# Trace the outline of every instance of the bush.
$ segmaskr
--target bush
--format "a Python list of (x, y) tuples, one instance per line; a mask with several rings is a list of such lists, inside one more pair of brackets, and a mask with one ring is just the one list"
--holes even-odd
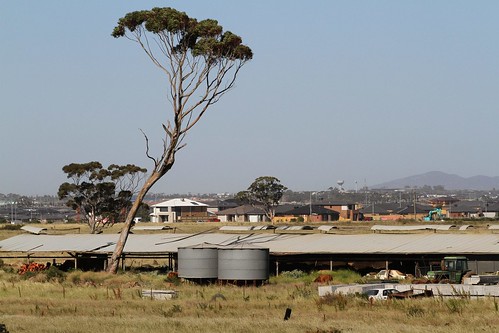
[(413, 306), (409, 306), (409, 308), (407, 310), (407, 316), (412, 317), (421, 317), (425, 315), (425, 311), (422, 307), (415, 305)]
[(342, 294), (335, 294), (329, 293), (324, 296), (319, 298), (316, 302), (317, 305), (320, 310), (325, 305), (331, 306), (334, 306), (336, 310), (341, 310), (339, 311), (345, 310), (348, 303), (348, 297)]
[(357, 272), (347, 269), (340, 269), (338, 270), (332, 271), (333, 278), (335, 282), (340, 283), (346, 284), (359, 282), (362, 278), (360, 274)]
[(15, 224), (8, 224), (4, 225), (2, 229), (5, 230), (20, 230), (22, 226), (23, 225)]
[(46, 274), (48, 280), (51, 281), (55, 281), (59, 282), (59, 283), (64, 281), (66, 277), (66, 273), (54, 266), (50, 266), (44, 273)]
[(450, 312), (451, 313), (455, 313), (461, 315), (466, 305), (466, 300), (462, 299), (455, 298), (451, 298), (446, 302), (445, 303), (446, 306)]
[(304, 272), (296, 269), (292, 271), (285, 271), (281, 273), (281, 276), (285, 278), (288, 278), (297, 279), (305, 277), (307, 274)]

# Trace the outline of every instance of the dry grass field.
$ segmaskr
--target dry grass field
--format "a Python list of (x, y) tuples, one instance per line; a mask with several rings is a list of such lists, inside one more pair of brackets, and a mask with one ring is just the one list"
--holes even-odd
[[(317, 284), (312, 282), (314, 274), (297, 277), (289, 276), (272, 277), (268, 284), (260, 287), (239, 287), (231, 285), (196, 285), (189, 282), (169, 281), (165, 275), (154, 273), (126, 273), (115, 275), (103, 273), (73, 271), (65, 274), (52, 270), (20, 277), (16, 272), (5, 272), (11, 268), (7, 266), (0, 270), (0, 323), (5, 324), (9, 332), (197, 332), (300, 332), (304, 333), (357, 332), (496, 332), (499, 325), (499, 301), (492, 298), (476, 299), (458, 295), (454, 298), (443, 299), (438, 297), (430, 299), (393, 300), (371, 303), (361, 296), (331, 296), (318, 298)], [(151, 289), (176, 290), (178, 298), (170, 300), (154, 300), (148, 297), (142, 298), (142, 291)], [(348, 282), (359, 277), (347, 272), (333, 272), (336, 282)], [(291, 317), (286, 322), (283, 318), (287, 307), (292, 310)]]
[[(318, 273), (302, 274), (285, 273), (278, 277), (271, 277), (269, 283), (261, 287), (224, 285), (197, 285), (186, 281), (172, 280), (157, 272), (129, 272), (112, 275), (104, 273), (74, 271), (63, 273), (55, 269), (21, 276), (17, 272), (20, 260), (5, 260), (5, 264), (0, 269), (0, 323), (5, 324), (8, 332), (187, 332), (267, 332), (333, 333), (346, 332), (497, 332), (499, 327), (499, 300), (492, 298), (472, 298), (457, 294), (455, 298), (440, 298), (404, 300), (392, 300), (372, 303), (360, 296), (331, 296), (318, 298), (318, 284), (312, 281)], [(156, 300), (142, 296), (142, 291), (152, 289), (175, 290), (178, 297), (171, 300)], [(359, 280), (360, 276), (347, 271), (333, 271), (334, 283), (349, 283)], [(220, 225), (206, 223), (202, 224), (183, 225), (179, 232), (200, 232)], [(0, 231), (0, 238), (12, 237), (19, 231)], [(287, 308), (292, 310), (290, 320), (283, 320)], [(43, 225), (59, 229), (65, 227), (57, 225)], [(117, 225), (116, 230), (110, 229), (105, 231), (113, 233), (120, 229)]]

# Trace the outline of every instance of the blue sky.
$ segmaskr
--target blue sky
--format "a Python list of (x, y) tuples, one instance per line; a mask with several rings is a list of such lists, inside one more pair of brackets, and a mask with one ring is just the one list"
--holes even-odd
[(375, 185), (390, 180), (436, 170), (468, 177), (476, 175), (497, 176), (499, 131), (499, 38), (499, 2), (495, 1), (218, 1), (50, 1), (0, 1), (0, 140), (1, 146), (0, 193), (55, 194), (65, 178), (61, 168), (67, 163), (97, 160), (106, 165), (132, 163), (151, 168), (150, 162), (145, 156), (141, 128), (156, 142), (161, 142), (161, 123), (171, 114), (165, 93), (166, 81), (135, 44), (125, 39), (114, 39), (110, 35), (118, 19), (130, 11), (170, 6), (198, 19), (215, 18), (226, 29), (238, 34), (253, 49), (254, 59), (244, 67), (233, 90), (211, 109), (187, 137), (187, 147), (178, 154), (174, 168), (153, 188), (151, 192), (180, 193), (236, 192), (246, 188), (255, 178), (265, 175), (275, 176), (291, 190), (324, 190), (344, 179), (346, 188)]

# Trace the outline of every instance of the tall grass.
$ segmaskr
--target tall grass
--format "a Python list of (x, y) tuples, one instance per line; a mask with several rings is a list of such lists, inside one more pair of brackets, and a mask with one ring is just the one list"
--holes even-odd
[[(183, 282), (177, 286), (167, 281), (164, 275), (152, 273), (108, 275), (104, 273), (82, 272), (76, 271), (66, 274), (63, 280), (58, 279), (42, 278), (42, 273), (27, 279), (0, 270), (0, 323), (5, 323), (9, 332), (161, 332), (165, 331), (184, 332), (311, 332), (414, 332), (427, 331), (450, 332), (493, 332), (499, 325), (497, 301), (493, 298), (473, 299), (458, 297), (454, 299), (420, 299), (369, 303), (366, 299), (352, 296), (333, 296), (319, 299), (317, 292), (317, 283), (309, 282), (317, 272), (308, 276), (299, 276), (291, 282), (274, 281), (261, 287), (238, 287), (231, 285), (199, 285)], [(142, 289), (174, 289), (178, 294), (178, 298), (166, 301), (155, 300), (140, 297)], [(344, 274), (350, 279), (356, 278), (348, 273), (332, 272), (337, 280)], [(283, 320), (287, 307), (293, 310), (288, 321)]]

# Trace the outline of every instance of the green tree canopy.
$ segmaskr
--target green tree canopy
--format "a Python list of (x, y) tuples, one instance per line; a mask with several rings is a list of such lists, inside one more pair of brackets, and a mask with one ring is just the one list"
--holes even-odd
[(131, 164), (121, 166), (114, 164), (110, 165), (108, 168), (104, 168), (100, 162), (93, 161), (86, 163), (72, 163), (64, 166), (63, 171), (71, 181), (61, 184), (58, 191), (58, 195), (59, 199), (67, 199), (66, 204), (80, 213), (86, 220), (90, 228), (92, 233), (99, 232), (106, 224), (110, 225), (126, 214), (131, 206), (132, 197), (143, 178), (144, 174), (147, 170)]
[(240, 201), (246, 202), (254, 206), (260, 206), (264, 211), (268, 219), (272, 221), (275, 214), (275, 209), (278, 205), (284, 193), (288, 188), (280, 183), (280, 180), (275, 177), (269, 176), (263, 176), (255, 179), (255, 181), (249, 186), (247, 190), (239, 192), (236, 196)]

